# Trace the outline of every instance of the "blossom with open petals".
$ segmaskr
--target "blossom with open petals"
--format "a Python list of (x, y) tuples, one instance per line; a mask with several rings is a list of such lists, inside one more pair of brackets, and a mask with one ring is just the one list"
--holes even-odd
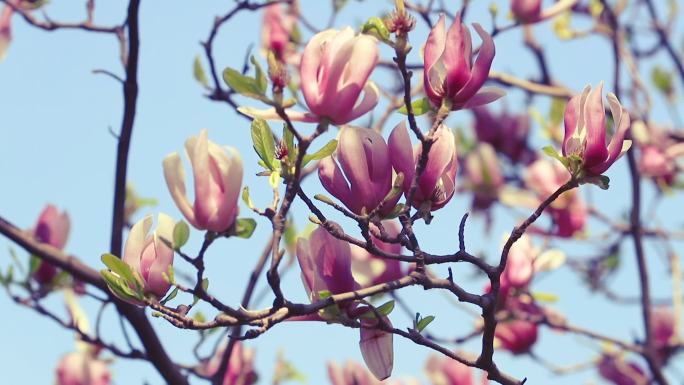
[(482, 87), (488, 76), (491, 65), (495, 55), (495, 46), (491, 37), (477, 22), (473, 26), (483, 42), (476, 60), (472, 64), (472, 44), (469, 29), (462, 23), (460, 14), (455, 17), (450, 29), (446, 30), (444, 14), (441, 16), (429, 34), (424, 51), (424, 86), (425, 92), (432, 105), (439, 108), (444, 100), (448, 100), (453, 110), (474, 107), (495, 101), (504, 95), (503, 91), (494, 87)]
[(602, 95), (603, 83), (601, 82), (593, 91), (590, 86), (586, 86), (582, 93), (573, 97), (566, 106), (564, 119), (565, 131), (562, 150), (564, 156), (577, 156), (582, 162), (582, 169), (590, 175), (601, 175), (623, 154), (631, 147), (631, 140), (623, 139), (630, 126), (630, 117), (628, 112), (620, 103), (614, 93), (609, 93), (607, 98), (615, 126), (615, 132), (609, 144), (606, 144), (606, 133), (605, 110)]

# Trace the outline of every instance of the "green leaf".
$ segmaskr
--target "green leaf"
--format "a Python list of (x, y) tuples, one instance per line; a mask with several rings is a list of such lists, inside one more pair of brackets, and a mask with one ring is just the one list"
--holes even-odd
[(42, 263), (42, 260), (36, 256), (31, 254), (29, 264), (29, 269), (28, 276), (31, 277), (40, 267)]
[(322, 290), (318, 292), (319, 299), (326, 299), (332, 296), (332, 293), (328, 290)]
[(278, 171), (273, 171), (269, 177), (269, 183), (273, 190), (276, 190), (278, 187), (280, 180), (280, 172)]
[(665, 70), (661, 66), (657, 66), (652, 69), (651, 75), (651, 79), (655, 87), (661, 92), (667, 96), (672, 94), (673, 90), (673, 76), (672, 72)]
[(181, 220), (175, 224), (173, 231), (173, 248), (178, 250), (186, 244), (189, 238), (189, 232), (190, 230), (188, 225), (185, 221)]
[(102, 262), (114, 273), (120, 277), (125, 283), (130, 284), (134, 284), (136, 288), (140, 291), (142, 288), (142, 284), (136, 274), (134, 274), (130, 267), (130, 266), (114, 255), (105, 253), (101, 257)]
[(205, 87), (208, 87), (208, 79), (202, 65), (202, 63), (199, 55), (197, 55), (194, 60), (193, 67), (193, 72), (195, 80)]
[(238, 71), (231, 68), (226, 68), (223, 72), (223, 78), (225, 83), (236, 92), (245, 96), (261, 100), (264, 96), (260, 86), (257, 80), (251, 77), (243, 75)]
[(265, 164), (266, 168), (273, 170), (275, 169), (275, 141), (271, 130), (265, 120), (256, 118), (252, 121), (251, 128), (251, 134), (253, 143), (253, 147), (257, 154)]
[(261, 93), (261, 94), (265, 94), (267, 89), (268, 84), (268, 80), (262, 68), (254, 56), (250, 56), (250, 61), (255, 67), (255, 71), (256, 83)]
[(162, 300), (161, 303), (163, 305), (175, 298), (177, 295), (179, 290), (178, 287), (175, 287), (167, 296), (167, 297)]
[(393, 219), (398, 217), (402, 211), (403, 209), (404, 211), (405, 204), (401, 203), (398, 203), (388, 214), (383, 217), (385, 219)]
[(290, 161), (296, 159), (297, 154), (297, 150), (294, 144), (294, 135), (291, 130), (288, 129), (286, 123), (283, 126), (283, 133), (282, 137), (287, 149), (287, 157)]
[(375, 307), (375, 311), (370, 310), (360, 315), (358, 318), (365, 319), (376, 319), (376, 312), (382, 316), (386, 316), (390, 314), (393, 310), (395, 306), (395, 300), (391, 300), (376, 308)]
[(256, 209), (255, 208), (255, 205), (251, 199), (248, 186), (244, 186), (241, 196), (241, 197), (246, 206), (252, 210)]
[(312, 154), (306, 154), (303, 159), (302, 166), (304, 166), (308, 163), (313, 160), (319, 160), (329, 156), (333, 154), (337, 147), (338, 143), (337, 139), (333, 139), (316, 152)]
[(330, 198), (325, 195), (321, 194), (316, 194), (315, 196), (314, 194), (314, 199), (330, 205), (334, 205), (334, 201)]
[[(411, 105), (413, 110), (414, 116), (419, 116), (424, 114), (431, 110), (431, 106), (427, 98), (422, 98), (412, 102)], [(397, 111), (402, 114), (406, 115), (409, 113), (405, 105)]]
[(375, 37), (382, 41), (389, 41), (390, 33), (382, 19), (378, 17), (371, 17), (363, 24), (361, 28), (361, 32)]
[(416, 328), (419, 332), (422, 332), (435, 318), (435, 317), (431, 315), (423, 318), (417, 323)]
[(118, 275), (115, 274), (108, 270), (104, 269), (100, 271), (100, 273), (110, 290), (118, 297), (122, 299), (127, 299), (131, 298), (136, 299), (142, 299), (142, 294), (138, 293), (131, 289), (129, 285)]
[(581, 181), (581, 183), (586, 183), (595, 185), (604, 190), (606, 190), (609, 188), (610, 178), (604, 175), (600, 175), (598, 176), (585, 176)]
[(563, 122), (564, 118), (564, 114), (565, 108), (567, 103), (566, 103), (565, 99), (557, 98), (553, 98), (550, 109), (549, 116), (550, 124), (553, 126), (558, 126)]
[(247, 239), (251, 237), (256, 228), (257, 224), (255, 220), (251, 218), (239, 218), (236, 220), (235, 231), (235, 235), (238, 237)]

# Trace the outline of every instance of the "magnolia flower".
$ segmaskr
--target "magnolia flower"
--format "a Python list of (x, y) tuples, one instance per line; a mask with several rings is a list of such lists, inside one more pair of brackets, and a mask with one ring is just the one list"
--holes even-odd
[(538, 326), (534, 323), (523, 320), (512, 320), (510, 321), (502, 322), (498, 323), (495, 332), (495, 336), (497, 340), (502, 348), (509, 351), (514, 354), (520, 354), (528, 352), (537, 340), (538, 334)]
[(645, 385), (649, 383), (649, 380), (642, 369), (635, 362), (628, 362), (619, 357), (611, 355), (603, 355), (598, 364), (598, 371), (602, 377), (616, 385)]
[(14, 12), (14, 8), (9, 4), (4, 6), (1, 14), (0, 12), (0, 60), (4, 59), (12, 39), (11, 26), (11, 19)]
[[(377, 208), (392, 189), (392, 166), (390, 162), (388, 147), (381, 135), (371, 129), (349, 126), (345, 126), (340, 130), (337, 151), (337, 161), (331, 156), (323, 159), (319, 162), (318, 171), (319, 179), (326, 190), (341, 201), (352, 211), (357, 214), (361, 214), (364, 209), (369, 212)], [(399, 198), (398, 194), (397, 196), (384, 203), (380, 210), (383, 214), (392, 210)]]
[(669, 346), (675, 334), (675, 318), (672, 309), (668, 307), (662, 306), (653, 309), (651, 313), (651, 326), (655, 347), (663, 362), (668, 358), (671, 353)]
[(381, 383), (365, 368), (359, 363), (352, 361), (348, 361), (343, 367), (334, 362), (328, 362), (327, 366), (329, 378), (332, 385), (380, 385)]
[[(455, 179), (458, 166), (458, 162), (454, 135), (446, 126), (442, 125), (435, 132), (435, 141), (429, 152), (426, 166), (418, 181), (418, 187), (413, 197), (412, 203), (416, 208), (425, 203), (429, 204), (431, 210), (436, 210), (446, 205), (453, 196), (455, 189)], [(415, 170), (423, 149), (420, 143), (413, 148), (405, 125), (402, 121), (393, 130), (389, 138), (389, 147), (392, 164), (397, 172), (403, 173), (403, 193), (408, 194), (415, 175)]]
[(74, 352), (63, 356), (58, 365), (56, 372), (56, 385), (109, 385), (111, 382), (111, 375), (108, 367), (105, 362), (94, 357), (90, 353), (84, 352)]
[(565, 110), (565, 134), (563, 142), (563, 156), (577, 156), (581, 161), (581, 168), (590, 175), (601, 175), (623, 154), (631, 147), (631, 140), (624, 140), (625, 134), (630, 125), (630, 118), (626, 109), (622, 107), (614, 93), (609, 93), (607, 98), (615, 126), (615, 132), (608, 146), (606, 143), (606, 135), (605, 112), (602, 97), (603, 82), (593, 91), (590, 86), (586, 86), (581, 95), (574, 96), (568, 103)]
[[(431, 355), (426, 362), (425, 371), (429, 379), (433, 385), (472, 385), (476, 384), (473, 378), (472, 368), (448, 357), (439, 357), (435, 355)], [(483, 376), (481, 383), (482, 385), (486, 385), (488, 382)]]
[[(555, 229), (552, 234), (561, 237), (571, 237), (575, 234), (583, 229), (586, 223), (588, 215), (588, 211), (578, 191), (571, 190), (564, 193), (552, 203), (550, 207), (546, 210), (551, 216), (555, 225)], [(527, 188), (536, 193), (540, 202), (546, 199), (571, 178), (569, 171), (561, 164), (546, 158), (541, 158), (530, 164), (524, 172), (523, 179)]]
[[(222, 385), (250, 385), (255, 383), (257, 379), (257, 374), (254, 368), (254, 360), (255, 354), (253, 349), (244, 348), (241, 342), (237, 342), (234, 347), (229, 358), (228, 368), (226, 370)], [(227, 344), (222, 344), (216, 351), (213, 357), (208, 361), (203, 363), (200, 367), (200, 374), (210, 377), (214, 375), (218, 370), (224, 355)]]
[(508, 256), (504, 270), (501, 275), (500, 280), (500, 286), (502, 291), (506, 291), (510, 288), (526, 289), (532, 279), (534, 271), (534, 259), (539, 253), (532, 243), (531, 237), (524, 233), (518, 241), (513, 244), (509, 251)]
[(143, 286), (142, 290), (145, 295), (151, 295), (161, 299), (166, 293), (171, 285), (168, 280), (173, 263), (174, 251), (167, 243), (173, 239), (173, 230), (176, 222), (168, 215), (161, 213), (158, 216), (157, 229), (149, 234), (153, 222), (153, 218), (150, 214), (134, 224), (130, 231), (124, 246), (123, 261), (130, 266), (132, 271), (142, 279)]
[(333, 294), (348, 292), (356, 289), (357, 285), (351, 273), (351, 253), (349, 244), (330, 235), (326, 229), (319, 226), (311, 234), (308, 240), (300, 237), (297, 241), (297, 257), (302, 274), (302, 280), (311, 301), (319, 300), (320, 291), (328, 291)]
[[(35, 239), (42, 243), (48, 244), (60, 250), (64, 248), (69, 234), (70, 226), (70, 220), (66, 211), (60, 213), (54, 205), (48, 204), (42, 211), (32, 232)], [(45, 261), (41, 261), (40, 265), (34, 273), (32, 277), (40, 284), (49, 284), (57, 274), (57, 267)]]
[[(393, 334), (378, 329), (364, 328), (360, 328), (360, 340), (359, 344), (363, 359), (367, 367), (374, 376), (379, 380), (387, 379), (391, 374), (393, 367)], [(362, 323), (372, 325), (378, 322), (374, 320), (370, 321), (363, 320)], [(383, 321), (391, 326), (391, 323), (386, 316)]]
[(265, 7), (263, 17), (261, 33), (262, 46), (265, 51), (273, 52), (276, 58), (282, 62), (286, 61), (286, 57), (290, 51), (290, 36), (295, 25), (296, 20), (293, 14), (283, 8), (281, 4), (274, 3)]
[(189, 203), (185, 187), (185, 174), (180, 157), (177, 152), (169, 155), (163, 160), (164, 176), (171, 195), (177, 206), (189, 223), (199, 230), (208, 230), (216, 232), (222, 232), (228, 230), (233, 224), (238, 212), (237, 200), (239, 195), (243, 173), (242, 161), (237, 151), (232, 148), (224, 148), (208, 140), (206, 128), (200, 132), (199, 137), (193, 136), (186, 140), (185, 147), (193, 169), (195, 196), (194, 206)]
[[(351, 249), (352, 265), (352, 270), (355, 280), (363, 287), (371, 286), (395, 280), (401, 278), (404, 274), (402, 270), (401, 262), (395, 259), (382, 258), (370, 253), (365, 249), (356, 245), (350, 245)], [(380, 249), (388, 253), (395, 254), (400, 254), (402, 246), (398, 243), (387, 243), (380, 240), (371, 235), (376, 246)], [(399, 225), (394, 221), (386, 221), (381, 224), (390, 237), (395, 237), (400, 233), (401, 229)], [(372, 223), (371, 227), (376, 227)]]
[(527, 141), (530, 129), (530, 119), (528, 114), (512, 115), (506, 110), (496, 115), (492, 113), (485, 107), (479, 107), (471, 109), (475, 118), (475, 122), (474, 126), (476, 135), (479, 142), (486, 142), (492, 145), (496, 152), (503, 154), (507, 157), (514, 163), (522, 162), (527, 163), (535, 158), (535, 154), (529, 147)]
[(460, 15), (457, 15), (448, 31), (445, 27), (445, 16), (441, 15), (438, 21), (429, 34), (424, 51), (424, 86), (425, 92), (432, 105), (439, 108), (444, 100), (449, 101), (452, 110), (474, 107), (495, 101), (504, 95), (503, 91), (494, 87), (481, 88), (488, 76), (495, 53), (494, 43), (490, 35), (476, 22), (473, 26), (483, 42), (475, 61), (471, 66), (472, 54), (472, 44), (469, 29), (462, 24)]
[[(379, 90), (368, 78), (378, 62), (379, 57), (377, 41), (374, 37), (365, 34), (357, 35), (348, 27), (340, 31), (331, 29), (320, 32), (313, 36), (305, 48), (302, 56), (300, 68), (301, 89), (310, 112), (286, 111), (291, 121), (318, 122), (325, 119), (338, 126), (345, 124), (363, 115), (375, 107), (379, 98)], [(238, 110), (250, 116), (266, 119), (280, 119), (275, 109), (259, 110), (248, 108), (241, 108)], [(359, 100), (362, 90), (364, 96)]]
[(554, 3), (554, 5), (546, 9), (542, 10), (542, 0), (511, 0), (511, 11), (517, 20), (523, 23), (534, 23), (554, 17), (567, 10), (568, 10), (577, 3), (577, 0), (561, 0)]
[[(351, 253), (349, 244), (330, 235), (324, 227), (319, 227), (312, 232), (308, 241), (300, 237), (297, 241), (297, 257), (302, 274), (302, 280), (308, 295), (312, 302), (319, 300), (322, 291), (337, 294), (356, 290), (358, 286), (351, 273)], [(371, 328), (377, 320), (361, 320), (368, 327), (360, 328), (360, 349), (365, 362), (370, 371), (380, 380), (388, 377), (391, 373), (393, 360), (392, 339), (392, 334), (377, 329)], [(349, 317), (353, 318), (372, 310), (367, 307), (358, 307), (356, 302), (348, 302), (337, 306)], [(298, 320), (325, 320), (319, 315), (298, 317)], [(383, 321), (389, 323), (388, 318)], [(334, 318), (326, 321), (334, 321)]]
[(480, 143), (477, 147), (466, 156), (465, 165), (465, 174), (469, 184), (474, 193), (473, 200), (473, 206), (477, 209), (487, 209), (493, 202), (497, 200), (500, 190), (504, 187), (505, 183), (496, 153), (491, 145), (487, 143)]

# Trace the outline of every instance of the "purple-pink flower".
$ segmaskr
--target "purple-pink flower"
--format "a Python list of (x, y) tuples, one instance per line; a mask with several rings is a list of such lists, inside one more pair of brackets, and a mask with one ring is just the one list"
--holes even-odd
[[(416, 208), (424, 204), (429, 204), (431, 210), (437, 210), (447, 204), (454, 194), (456, 173), (458, 168), (458, 162), (454, 135), (446, 126), (442, 125), (435, 132), (435, 141), (429, 152), (426, 166), (418, 181), (418, 185), (412, 203)], [(397, 173), (402, 173), (404, 177), (403, 182), (404, 193), (408, 195), (415, 173), (416, 166), (423, 150), (421, 145), (412, 146), (409, 135), (404, 122), (400, 122), (393, 130), (389, 138), (389, 147), (392, 164)]]
[[(229, 358), (228, 368), (226, 370), (222, 385), (250, 385), (255, 383), (257, 379), (257, 374), (254, 367), (254, 362), (255, 354), (253, 349), (245, 348), (242, 343), (238, 342), (234, 347)], [(209, 376), (213, 376), (219, 369), (227, 344), (222, 344), (216, 351), (213, 357), (208, 361), (203, 363), (199, 371), (202, 375)]]
[[(58, 209), (52, 204), (48, 204), (42, 211), (32, 232), (35, 239), (42, 243), (48, 244), (58, 249), (62, 250), (66, 244), (70, 228), (70, 220), (66, 211), (60, 213)], [(49, 284), (57, 274), (57, 267), (45, 261), (41, 261), (40, 265), (34, 273), (32, 277), (40, 284)]]
[[(392, 166), (390, 162), (389, 149), (381, 135), (371, 129), (349, 126), (345, 126), (340, 129), (337, 150), (337, 162), (333, 156), (322, 159), (319, 163), (318, 170), (319, 178), (324, 188), (339, 200), (354, 213), (361, 214), (364, 209), (369, 212), (377, 208), (392, 189)], [(399, 198), (398, 194), (380, 207), (380, 212), (384, 214), (392, 210)]]
[[(322, 292), (328, 292), (333, 295), (355, 290), (359, 287), (352, 276), (351, 267), (351, 252), (349, 244), (330, 235), (326, 229), (320, 226), (312, 232), (308, 240), (300, 237), (297, 241), (297, 257), (301, 271), (302, 280), (308, 295), (312, 302), (319, 300)], [(362, 319), (366, 327), (360, 329), (360, 349), (365, 362), (369, 370), (380, 380), (387, 378), (391, 374), (393, 359), (392, 334), (373, 328), (378, 321)], [(349, 317), (354, 318), (371, 311), (367, 306), (359, 307), (357, 302), (350, 301), (336, 306)], [(296, 320), (323, 320), (320, 314), (309, 316), (300, 317)], [(390, 323), (389, 319), (385, 318), (383, 322)]]
[(606, 354), (602, 356), (597, 366), (601, 376), (605, 379), (616, 385), (645, 385), (649, 383), (649, 380), (642, 368), (634, 362), (628, 362), (620, 357)]
[(478, 141), (490, 143), (497, 152), (502, 154), (509, 158), (513, 164), (520, 162), (526, 164), (533, 160), (536, 155), (529, 147), (527, 141), (530, 129), (530, 120), (529, 115), (524, 114), (514, 115), (505, 110), (497, 114), (492, 113), (487, 107), (478, 107), (472, 109), (475, 119), (474, 126)]
[(160, 213), (158, 217), (157, 227), (153, 233), (149, 234), (153, 221), (153, 217), (148, 215), (132, 226), (125, 244), (122, 260), (130, 266), (132, 271), (142, 280), (144, 295), (152, 295), (158, 298), (162, 298), (168, 290), (171, 284), (168, 279), (171, 275), (174, 256), (174, 251), (167, 243), (172, 241), (175, 221), (166, 214)]
[[(568, 238), (583, 230), (588, 218), (588, 210), (578, 191), (572, 190), (564, 193), (552, 203), (550, 207), (546, 210), (552, 218), (555, 226), (551, 234), (561, 237)], [(537, 160), (528, 166), (524, 173), (523, 179), (527, 188), (536, 193), (540, 202), (544, 200), (548, 197), (569, 180), (571, 176), (568, 170), (560, 163), (544, 158)], [(535, 231), (542, 231), (535, 228)]]
[[(448, 357), (439, 357), (435, 355), (431, 355), (426, 362), (425, 370), (430, 381), (434, 385), (474, 385), (478, 383), (474, 381), (472, 368)], [(488, 382), (484, 376), (479, 384), (486, 385)]]
[(297, 257), (302, 274), (302, 280), (311, 301), (319, 300), (320, 291), (328, 291), (333, 294), (348, 292), (356, 289), (357, 285), (351, 273), (351, 252), (349, 244), (330, 235), (326, 229), (320, 226), (310, 234), (309, 240), (302, 238), (297, 239)]
[[(293, 121), (316, 122), (327, 120), (335, 125), (343, 125), (365, 114), (375, 107), (379, 99), (379, 91), (376, 85), (368, 79), (379, 59), (377, 41), (374, 37), (364, 34), (356, 35), (352, 29), (348, 27), (340, 31), (331, 29), (320, 32), (313, 36), (304, 49), (300, 66), (300, 74), (301, 90), (310, 112), (287, 110), (288, 117)], [(240, 111), (252, 117), (267, 119), (281, 119), (273, 108), (264, 111), (241, 106)]]
[(199, 137), (193, 136), (186, 140), (185, 147), (192, 166), (194, 181), (195, 198), (194, 205), (190, 205), (185, 188), (185, 175), (181, 159), (178, 153), (172, 153), (163, 160), (164, 175), (171, 195), (177, 206), (189, 223), (199, 230), (209, 230), (217, 232), (228, 230), (233, 224), (238, 213), (237, 199), (240, 193), (243, 173), (242, 161), (236, 149), (222, 147), (208, 140), (206, 129), (201, 131)]
[(523, 23), (534, 23), (554, 17), (571, 8), (578, 0), (561, 0), (556, 2), (550, 7), (542, 10), (542, 0), (511, 0), (511, 12), (517, 20)]
[(58, 364), (56, 371), (56, 385), (107, 385), (111, 384), (111, 374), (109, 368), (105, 362), (94, 357), (88, 352), (73, 352), (62, 357)]
[(295, 25), (296, 20), (293, 14), (283, 8), (282, 4), (275, 3), (265, 7), (262, 24), (261, 34), (262, 46), (264, 50), (272, 52), (279, 61), (285, 62), (287, 58), (292, 52), (290, 45), (290, 36)]
[(495, 101), (504, 95), (503, 91), (494, 87), (482, 87), (488, 77), (489, 72), (495, 53), (494, 43), (490, 35), (476, 22), (473, 26), (483, 42), (476, 60), (472, 64), (472, 44), (469, 29), (462, 23), (460, 14), (455, 17), (450, 29), (446, 30), (444, 14), (441, 16), (429, 34), (424, 51), (424, 88), (427, 96), (433, 106), (439, 108), (445, 100), (449, 102), (452, 110), (474, 107)]
[(524, 320), (510, 320), (512, 321), (500, 322), (497, 326), (495, 332), (495, 336), (501, 347), (502, 348), (509, 351), (514, 354), (520, 354), (528, 352), (538, 339), (538, 327), (535, 323)]
[(0, 14), (0, 61), (5, 57), (10, 44), (12, 39), (11, 22), (12, 17), (15, 11), (13, 7), (20, 6), (19, 2), (15, 0), (9, 0), (7, 4), (3, 8)]
[(481, 143), (466, 156), (465, 165), (465, 174), (470, 188), (473, 192), (473, 207), (476, 209), (488, 209), (498, 198), (500, 190), (504, 187), (505, 181), (501, 169), (498, 158), (492, 146), (485, 142)]
[(574, 96), (566, 105), (564, 121), (565, 125), (565, 134), (563, 142), (563, 156), (577, 156), (582, 162), (582, 169), (590, 175), (601, 175), (623, 154), (631, 147), (631, 140), (623, 139), (630, 126), (630, 116), (626, 109), (622, 107), (614, 93), (609, 93), (607, 97), (615, 127), (615, 132), (609, 144), (606, 145), (606, 128), (604, 104), (602, 98), (603, 83), (601, 82), (593, 91), (590, 86), (585, 87), (582, 94)]

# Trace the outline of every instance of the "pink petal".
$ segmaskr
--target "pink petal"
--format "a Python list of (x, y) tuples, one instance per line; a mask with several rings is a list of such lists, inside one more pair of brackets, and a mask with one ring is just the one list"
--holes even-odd
[(186, 219), (193, 227), (198, 228), (193, 209), (188, 199), (185, 186), (185, 175), (183, 166), (180, 157), (177, 153), (172, 153), (165, 157), (163, 161), (163, 167), (165, 180), (170, 193), (176, 205)]
[(380, 96), (378, 88), (372, 81), (368, 81), (363, 90), (364, 94), (362, 100), (346, 113), (342, 115), (335, 121), (333, 121), (334, 124), (339, 125), (345, 124), (352, 121), (370, 111), (377, 105)]
[(606, 137), (605, 110), (602, 97), (603, 81), (595, 89), (590, 92), (584, 105), (584, 122), (587, 136), (584, 157), (585, 167), (592, 167), (603, 163), (606, 159), (608, 155), (608, 151), (606, 147)]
[[(275, 108), (259, 109), (248, 107), (239, 107), (238, 111), (252, 118), (260, 118), (266, 120), (282, 121), (283, 120), (276, 112)], [(289, 110), (285, 110), (287, 117), (292, 121), (313, 123), (320, 121), (319, 117), (309, 112), (296, 111), (287, 109)]]
[(495, 48), (494, 43), (490, 35), (478, 24), (474, 22), (473, 26), (480, 37), (482, 42), (477, 58), (472, 69), (470, 78), (460, 91), (454, 97), (454, 104), (461, 105), (466, 103), (482, 86), (487, 79), (491, 65), (495, 55)]
[(140, 260), (144, 249), (151, 239), (146, 236), (148, 234), (153, 222), (153, 218), (152, 215), (148, 215), (133, 225), (126, 240), (122, 260), (129, 265), (134, 272), (141, 272)]
[(412, 144), (404, 121), (402, 121), (394, 127), (389, 137), (388, 142), (392, 164), (397, 173), (403, 173), (404, 177), (403, 188), (406, 193), (409, 190), (415, 173), (415, 162)]
[(319, 179), (326, 190), (342, 202), (353, 211), (357, 211), (358, 206), (352, 196), (348, 183), (339, 167), (332, 156), (320, 160), (318, 167), (318, 173)]

